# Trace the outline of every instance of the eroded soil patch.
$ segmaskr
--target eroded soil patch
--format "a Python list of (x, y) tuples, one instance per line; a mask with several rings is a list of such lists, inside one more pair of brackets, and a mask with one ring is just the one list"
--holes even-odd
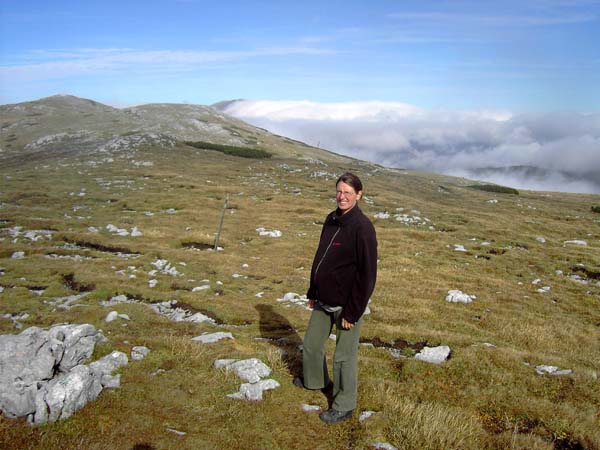
[(141, 254), (137, 252), (134, 252), (127, 248), (123, 247), (109, 246), (105, 245), (82, 240), (75, 240), (65, 239), (65, 242), (77, 245), (81, 247), (87, 248), (95, 250), (102, 252), (115, 254), (119, 255), (123, 255), (140, 256)]

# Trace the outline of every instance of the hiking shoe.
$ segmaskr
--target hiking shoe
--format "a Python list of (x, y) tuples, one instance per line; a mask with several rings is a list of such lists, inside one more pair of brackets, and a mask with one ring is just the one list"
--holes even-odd
[[(295, 377), (294, 376), (293, 383), (294, 385), (301, 388), (312, 390), (317, 390), (308, 388), (304, 385), (303, 377), (299, 376)], [(333, 390), (333, 383), (331, 380), (325, 387), (320, 389), (323, 393), (325, 393)]]
[(303, 378), (299, 376), (295, 377), (294, 376), (293, 383), (294, 385), (301, 388), (305, 388), (303, 380)]
[(320, 419), (324, 422), (329, 423), (336, 423), (344, 421), (350, 418), (352, 415), (353, 410), (345, 411), (339, 411), (333, 408), (330, 408), (319, 415)]

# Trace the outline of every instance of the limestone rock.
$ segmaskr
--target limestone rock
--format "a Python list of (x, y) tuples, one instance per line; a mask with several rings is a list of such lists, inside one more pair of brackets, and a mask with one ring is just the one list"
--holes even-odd
[(321, 410), (321, 406), (317, 405), (302, 404), (302, 410), (306, 412), (319, 411)]
[(376, 442), (375, 442), (370, 445), (376, 450), (398, 450), (396, 447), (388, 443)]
[(561, 376), (573, 374), (571, 369), (565, 369), (561, 370), (556, 366), (543, 365), (539, 365), (535, 367), (536, 373), (540, 375), (546, 374), (556, 376)]
[(265, 377), (271, 375), (271, 369), (261, 361), (255, 358), (243, 360), (235, 360), (229, 364), (220, 366), (225, 368), (228, 371), (233, 370), (239, 378), (250, 383), (256, 383)]
[(458, 303), (471, 303), (477, 296), (466, 294), (459, 290), (449, 290), (446, 299), (447, 302)]
[(376, 411), (365, 411), (361, 412), (358, 419), (360, 423), (364, 422), (366, 420), (377, 413)]
[(264, 380), (261, 380), (254, 383), (245, 383), (240, 386), (239, 392), (233, 394), (229, 394), (228, 397), (238, 399), (245, 399), (255, 401), (259, 401), (263, 399), (262, 394), (265, 390), (269, 390), (274, 389), (280, 387), (280, 384), (276, 381), (272, 379), (268, 379)]
[(414, 356), (415, 359), (426, 362), (436, 364), (440, 364), (444, 362), (449, 358), (451, 351), (450, 347), (447, 346), (429, 347), (426, 346), (418, 353)]
[(103, 387), (115, 385), (118, 378), (113, 377), (111, 372), (123, 363), (127, 364), (127, 357), (119, 352), (115, 352), (89, 366), (83, 364), (93, 353), (95, 344), (105, 339), (91, 324), (81, 325), (59, 325), (46, 330), (35, 327), (29, 328), (18, 335), (0, 335), (0, 410), (8, 417), (22, 417), (27, 416), (29, 421), (35, 424), (67, 418), (91, 400), (97, 398)]
[(144, 346), (134, 346), (131, 351), (131, 359), (137, 361), (144, 359), (150, 352), (150, 349)]
[(36, 399), (36, 411), (33, 417), (33, 423), (38, 424), (48, 421), (52, 422), (61, 419), (66, 419), (90, 401), (95, 400), (102, 390), (102, 386), (99, 379), (95, 377), (89, 367), (84, 365), (78, 365), (67, 373), (52, 380), (45, 386), (37, 392)]
[(196, 337), (192, 338), (193, 341), (203, 343), (214, 343), (220, 340), (225, 339), (234, 339), (232, 334), (229, 332), (216, 332), (214, 333), (206, 334), (206, 333)]

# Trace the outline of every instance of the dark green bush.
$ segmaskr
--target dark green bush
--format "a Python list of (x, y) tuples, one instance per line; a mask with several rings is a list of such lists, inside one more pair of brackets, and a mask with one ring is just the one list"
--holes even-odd
[(600, 206), (592, 206), (591, 209), (592, 212), (596, 213), (600, 213)]
[(509, 194), (519, 195), (519, 191), (513, 188), (503, 186), (499, 185), (489, 184), (484, 184), (480, 185), (473, 185), (467, 186), (470, 188), (483, 191), (490, 192), (498, 193)]
[(264, 150), (257, 148), (244, 147), (225, 145), (199, 141), (186, 141), (185, 143), (190, 146), (201, 149), (205, 149), (217, 151), (230, 155), (239, 157), (261, 159), (266, 158), (270, 158), (272, 154)]

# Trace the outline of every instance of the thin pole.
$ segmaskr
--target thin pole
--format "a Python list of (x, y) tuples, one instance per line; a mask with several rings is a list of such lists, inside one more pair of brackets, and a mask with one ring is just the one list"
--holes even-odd
[(215, 240), (214, 249), (217, 252), (219, 240), (224, 219), (225, 212), (227, 208), (228, 202), (228, 193), (227, 195), (224, 204), (224, 206), (221, 214), (220, 221)]

